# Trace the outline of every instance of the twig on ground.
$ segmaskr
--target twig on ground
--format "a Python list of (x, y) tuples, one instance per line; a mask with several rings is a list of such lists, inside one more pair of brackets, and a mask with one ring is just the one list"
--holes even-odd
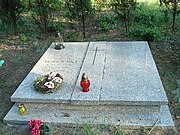
[(150, 134), (159, 120), (158, 118), (153, 125), (151, 129), (147, 135), (151, 135)]

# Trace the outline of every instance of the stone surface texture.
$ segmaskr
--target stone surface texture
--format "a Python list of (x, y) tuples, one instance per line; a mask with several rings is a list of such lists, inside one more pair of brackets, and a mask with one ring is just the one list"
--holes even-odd
[[(101, 89), (102, 87), (103, 73), (105, 62), (104, 63), (105, 58), (105, 54), (107, 42), (91, 42), (88, 49), (80, 74), (80, 75), (77, 82), (76, 83), (75, 88), (73, 94), (71, 98), (71, 103), (74, 104), (94, 104), (98, 104), (100, 96)], [(90, 91), (88, 92), (82, 92), (82, 89), (79, 84), (80, 84), (81, 78), (83, 73), (84, 73), (88, 74), (91, 85), (90, 86)]]
[[(65, 43), (65, 49), (59, 50), (55, 50), (54, 48), (54, 44), (51, 45), (34, 67), (27, 76), (14, 93), (11, 97), (12, 102), (44, 102), (49, 103), (47, 102), (53, 103), (70, 102), (71, 96), (74, 90), (74, 87), (82, 65), (82, 62), (85, 56), (86, 50), (87, 52), (88, 43), (86, 42), (84, 43)], [(35, 80), (40, 76), (45, 75), (50, 73), (51, 72), (56, 72), (62, 74), (63, 78), (63, 83), (61, 87), (55, 93), (43, 94), (36, 92), (33, 86)]]
[[(94, 124), (107, 124), (127, 126), (152, 126), (157, 121), (157, 126), (173, 127), (174, 125), (168, 106), (168, 102), (160, 77), (147, 42), (142, 41), (132, 42), (109, 42), (104, 41), (100, 42), (65, 42), (65, 49), (59, 50), (54, 50), (54, 44), (51, 45), (30, 72), (11, 97), (11, 101), (16, 103), (15, 104), (5, 117), (3, 122), (12, 123), (19, 123), (24, 124), (31, 119), (40, 119), (45, 122), (60, 124), (82, 124), (90, 121)], [(47, 94), (43, 94), (36, 92), (33, 86), (34, 81), (40, 76), (48, 74), (51, 72), (57, 72), (63, 75), (64, 79), (62, 85), (57, 92)], [(83, 73), (87, 73), (91, 83), (89, 92), (82, 92), (80, 85), (81, 78)], [(28, 112), (26, 116), (18, 116), (18, 104), (23, 103), (27, 109)]]
[(171, 117), (168, 106), (166, 105), (161, 106), (161, 108), (159, 112), (135, 112), (133, 111), (131, 112), (115, 110), (111, 111), (103, 110), (105, 111), (85, 111), (65, 110), (57, 110), (57, 108), (53, 107), (49, 107), (41, 109), (36, 108), (32, 108), (28, 109), (27, 115), (23, 116), (17, 115), (18, 113), (18, 108), (16, 104), (11, 108), (11, 109), (4, 119), (4, 122), (10, 123), (21, 124), (27, 124), (29, 120), (34, 119), (40, 119), (44, 122), (46, 122), (52, 124), (62, 124), (72, 126), (78, 124), (78, 125), (82, 125), (86, 123), (99, 124), (117, 125), (121, 125), (123, 127), (140, 127), (142, 126), (151, 127), (156, 123), (154, 122), (158, 121), (155, 126), (160, 127), (165, 127), (172, 128), (174, 124)]
[(147, 43), (145, 42), (109, 42), (107, 46), (106, 61), (104, 73), (103, 86), (101, 91), (100, 100), (102, 102), (109, 103), (114, 104), (112, 103), (119, 104), (152, 104), (156, 105), (167, 104), (168, 102), (167, 98), (160, 79), (156, 66)]

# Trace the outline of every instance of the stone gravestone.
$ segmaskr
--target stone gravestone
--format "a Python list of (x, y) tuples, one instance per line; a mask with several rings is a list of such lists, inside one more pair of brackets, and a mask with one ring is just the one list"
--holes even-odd
[[(94, 124), (107, 124), (127, 126), (152, 126), (155, 122), (157, 126), (173, 127), (174, 126), (168, 106), (168, 101), (164, 90), (155, 64), (147, 42), (76, 42), (72, 43), (65, 43), (65, 49), (59, 50), (54, 50), (54, 45), (53, 43), (33, 68), (11, 97), (11, 101), (16, 103), (15, 104), (5, 117), (3, 122), (14, 123), (26, 123), (31, 119), (40, 119), (43, 121), (58, 124), (82, 124), (90, 121)], [(62, 85), (57, 92), (46, 94), (42, 94), (35, 91), (33, 84), (37, 77), (53, 72), (57, 72), (63, 75), (64, 80)], [(80, 86), (80, 82), (82, 75), (84, 72), (88, 74), (91, 84), (89, 92), (82, 92), (82, 88)], [(18, 103), (23, 103), (27, 109), (27, 115), (23, 116), (18, 115)]]

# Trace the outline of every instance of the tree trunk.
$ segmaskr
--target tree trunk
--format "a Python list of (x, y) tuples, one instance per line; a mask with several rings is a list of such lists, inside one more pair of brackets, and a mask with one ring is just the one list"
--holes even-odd
[(128, 31), (128, 19), (126, 13), (124, 11), (124, 20), (126, 32)]
[(166, 24), (169, 20), (168, 10), (166, 8), (164, 11), (163, 9), (165, 20)]
[(81, 19), (82, 23), (82, 27), (83, 29), (82, 30), (84, 39), (86, 37), (85, 28), (85, 16), (84, 11), (83, 4), (82, 0), (81, 1), (81, 5), (82, 17), (82, 21)]
[(17, 24), (15, 19), (13, 23), (14, 34), (17, 35)]
[(172, 30), (175, 31), (175, 25), (176, 13), (175, 14), (173, 10), (173, 21)]
[(86, 37), (85, 28), (85, 20), (84, 15), (82, 19), (84, 20), (82, 20), (83, 26), (83, 37), (85, 38)]
[(176, 18), (177, 6), (177, 0), (174, 0), (173, 7), (173, 19), (172, 30), (175, 31), (175, 22)]
[(127, 14), (127, 29), (129, 29), (130, 25), (130, 11), (128, 9)]
[(16, 18), (17, 20), (15, 13), (12, 13), (12, 17), (11, 15), (12, 21), (12, 25), (14, 34), (17, 35), (17, 22)]

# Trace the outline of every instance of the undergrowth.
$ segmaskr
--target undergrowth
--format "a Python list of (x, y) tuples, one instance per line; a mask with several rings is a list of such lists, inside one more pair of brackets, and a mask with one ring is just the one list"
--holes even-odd
[[(116, 38), (112, 36), (116, 30), (117, 34), (114, 36), (119, 37), (120, 32), (128, 37), (122, 37), (124, 38), (118, 40), (122, 40), (126, 38), (129, 40), (146, 40), (150, 43), (150, 47), (157, 66), (167, 95), (170, 103), (171, 110), (174, 114), (180, 110), (180, 107), (178, 103), (180, 98), (180, 94), (175, 94), (175, 90), (180, 87), (177, 82), (180, 78), (180, 55), (179, 39), (180, 35), (179, 24), (177, 23), (177, 27), (176, 32), (172, 32), (171, 27), (171, 15), (168, 21), (165, 20), (164, 16), (157, 3), (154, 6), (154, 3), (148, 5), (144, 4), (139, 4), (137, 8), (133, 13), (132, 23), (126, 33), (121, 21), (116, 16), (112, 11), (105, 12), (102, 10), (98, 10), (101, 14), (96, 14), (97, 22), (92, 23), (95, 26), (89, 26), (87, 39), (83, 39), (81, 34), (77, 33), (78, 27), (77, 22), (63, 22), (57, 22), (55, 21), (49, 24), (48, 28), (49, 32), (46, 36), (42, 35), (37, 29), (37, 27), (32, 19), (28, 14), (29, 13), (22, 14), (20, 20), (18, 20), (18, 35), (16, 36), (12, 35), (12, 32), (7, 22), (7, 24), (0, 19), (0, 41), (1, 45), (6, 45), (5, 49), (0, 51), (0, 58), (5, 59), (6, 63), (0, 70), (0, 89), (3, 90), (3, 93), (11, 93), (4, 99), (9, 99), (15, 88), (17, 88), (19, 82), (16, 80), (21, 80), (25, 75), (20, 76), (20, 74), (25, 67), (30, 70), (53, 41), (53, 32), (58, 30), (62, 32), (64, 37), (64, 41), (88, 41), (92, 39), (97, 40), (109, 40), (113, 41)], [(89, 135), (97, 135), (101, 133), (101, 131), (111, 131), (112, 135), (125, 135), (124, 130), (120, 126), (110, 127), (106, 125), (102, 125), (99, 127), (95, 128), (90, 124), (86, 124), (81, 129), (78, 127), (71, 129), (73, 134), (78, 134), (79, 130), (83, 133)], [(6, 107), (3, 111), (2, 109), (1, 117), (3, 117), (7, 111)], [(12, 104), (9, 102), (1, 102), (2, 106), (6, 104)], [(60, 130), (66, 134), (69, 132), (64, 129)], [(10, 80), (14, 86), (7, 83), (7, 80)], [(176, 21), (180, 23), (180, 18), (178, 15)], [(20, 79), (14, 73), (18, 71)], [(15, 51), (10, 47), (14, 47), (16, 51)], [(18, 49), (24, 49), (23, 51), (19, 51)], [(11, 130), (6, 130), (7, 134)], [(0, 126), (2, 129), (2, 120)], [(0, 128), (0, 134), (3, 132)], [(92, 22), (95, 20), (91, 19)]]

